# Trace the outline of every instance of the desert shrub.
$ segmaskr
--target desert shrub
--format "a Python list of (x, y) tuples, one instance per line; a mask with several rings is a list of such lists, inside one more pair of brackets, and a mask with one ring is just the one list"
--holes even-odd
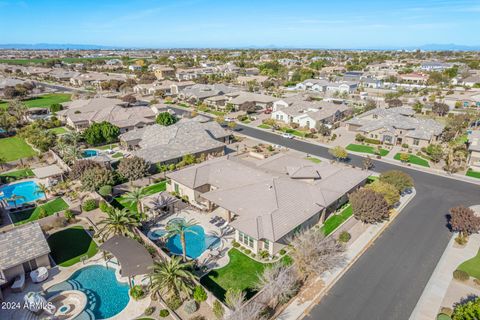
[(89, 199), (85, 200), (82, 206), (82, 209), (85, 211), (91, 211), (97, 208), (97, 205), (95, 200), (93, 199)]
[(144, 297), (145, 293), (142, 287), (138, 285), (134, 285), (130, 290), (130, 295), (134, 300), (138, 300)]
[(186, 302), (184, 306), (184, 311), (188, 314), (192, 314), (198, 310), (197, 302), (194, 300), (190, 300)]
[(102, 200), (102, 201), (99, 202), (99, 207), (102, 212), (106, 213), (110, 211), (111, 209), (106, 202)]
[(339, 241), (343, 243), (347, 243), (351, 238), (351, 234), (349, 232), (345, 231), (344, 231), (340, 233), (339, 237)]
[(465, 245), (468, 241), (468, 237), (467, 237), (460, 235), (455, 238), (455, 242), (460, 245)]
[(207, 300), (207, 294), (203, 287), (201, 285), (197, 285), (195, 288), (193, 297), (196, 302), (200, 303)]
[(69, 209), (68, 209), (64, 211), (64, 216), (66, 220), (67, 218), (67, 221), (69, 221), (73, 219), (74, 217), (73, 212)]
[(41, 219), (47, 217), (47, 213), (44, 207), (40, 207), (39, 210), (38, 218)]
[(267, 250), (263, 250), (259, 252), (259, 256), (264, 259), (267, 259), (269, 256), (269, 252)]
[(219, 319), (223, 318), (225, 312), (224, 308), (221, 303), (217, 300), (215, 300), (213, 304), (212, 310), (215, 316)]
[(232, 246), (235, 248), (237, 248), (241, 245), (237, 242), (235, 240), (232, 244)]
[(247, 249), (244, 251), (246, 254), (250, 254), (251, 252), (251, 250)]
[(167, 309), (162, 309), (161, 311), (160, 309), (159, 316), (163, 318), (168, 317), (170, 313), (169, 312)]
[(440, 311), (440, 313), (447, 314), (445, 315), (451, 316), (453, 313), (453, 309), (452, 309), (448, 307), (442, 307)]
[(170, 309), (175, 310), (179, 308), (181, 306), (182, 302), (179, 298), (175, 296), (172, 296), (165, 300), (166, 305), (170, 308)]
[(453, 273), (453, 278), (460, 281), (466, 281), (470, 278), (469, 277), (468, 273), (462, 270), (455, 270)]
[(284, 255), (286, 252), (286, 250), (284, 249), (282, 249), (279, 251), (280, 255)]
[(152, 307), (148, 307), (144, 312), (144, 314), (148, 316), (152, 315), (155, 311), (155, 307), (151, 306)]
[(106, 197), (112, 194), (112, 186), (109, 185), (105, 185), (101, 187), (100, 188), (98, 192), (101, 196)]

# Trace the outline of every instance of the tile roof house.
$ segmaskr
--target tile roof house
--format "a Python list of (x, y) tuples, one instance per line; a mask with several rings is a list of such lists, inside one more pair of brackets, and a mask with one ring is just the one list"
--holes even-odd
[[(46, 240), (42, 230), (37, 222), (34, 222), (17, 227), (5, 232), (0, 233), (0, 286), (13, 280), (18, 276), (25, 274), (40, 267), (50, 267), (50, 261), (48, 256), (50, 252), (50, 248)], [(0, 292), (0, 300), (1, 298), (1, 290)]]
[(347, 105), (323, 101), (309, 101), (307, 96), (301, 95), (297, 95), (281, 99), (274, 102), (271, 117), (272, 119), (286, 123), (286, 124), (295, 123), (302, 127), (318, 130), (322, 124), (332, 124), (344, 118), (350, 109)]
[(134, 106), (128, 107), (128, 104), (119, 99), (105, 98), (95, 98), (91, 99), (82, 99), (69, 102), (63, 104), (67, 109), (57, 112), (60, 119), (64, 121), (70, 126), (78, 130), (82, 130), (88, 127), (93, 123), (97, 123), (106, 121), (120, 128), (121, 133), (138, 128), (142, 128), (155, 122), (155, 113), (148, 106)]
[(204, 154), (208, 156), (224, 155), (225, 143), (229, 143), (231, 134), (216, 122), (211, 121), (205, 122), (203, 117), (196, 117), (192, 119), (182, 119), (173, 125), (167, 126), (162, 126), (156, 124), (122, 134), (119, 137), (122, 148), (132, 150), (133, 155), (140, 157), (153, 164), (167, 164), (180, 162), (183, 156), (190, 154), (197, 156)]
[(468, 164), (472, 169), (476, 170), (480, 170), (480, 130), (473, 130), (468, 133), (468, 153), (469, 151), (468, 160)]
[(187, 87), (181, 90), (178, 94), (178, 98), (185, 100), (195, 103), (203, 101), (207, 98), (234, 92), (238, 91), (237, 88), (221, 84), (214, 84), (210, 85), (206, 84), (196, 84)]
[(437, 122), (431, 119), (418, 119), (413, 116), (415, 112), (411, 109), (403, 107), (398, 108), (382, 109), (374, 109), (359, 115), (345, 122), (348, 131), (358, 132), (370, 138), (379, 140), (383, 143), (394, 145), (408, 144), (410, 146), (417, 148), (425, 147), (440, 140), (440, 136), (444, 129), (444, 125)]
[(291, 154), (278, 154), (256, 163), (236, 157), (214, 159), (167, 175), (170, 180), (166, 191), (177, 192), (183, 196), (187, 196), (191, 204), (228, 217), (229, 225), (236, 229), (236, 240), (256, 253), (262, 250), (267, 250), (273, 255), (286, 245), (295, 231), (323, 221), (327, 215), (346, 202), (348, 193), (364, 184), (371, 172), (324, 163), (314, 164), (309, 161)]

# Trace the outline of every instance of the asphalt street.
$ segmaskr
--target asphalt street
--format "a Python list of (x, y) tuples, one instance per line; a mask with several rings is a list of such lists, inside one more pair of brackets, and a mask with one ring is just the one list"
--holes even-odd
[[(374, 171), (381, 172), (392, 169), (399, 169), (413, 176), (417, 194), (390, 226), (335, 285), (328, 293), (310, 312), (306, 319), (345, 320), (404, 320), (408, 319), (445, 248), (451, 236), (447, 226), (447, 216), (450, 208), (459, 205), (469, 206), (475, 204), (480, 204), (480, 186), (457, 180), (379, 161), (374, 160)], [(238, 124), (237, 128), (239, 133), (258, 139), (316, 156), (331, 158), (327, 148), (296, 139), (287, 139), (273, 133)], [(362, 166), (363, 158), (355, 155), (350, 155), (351, 164)]]

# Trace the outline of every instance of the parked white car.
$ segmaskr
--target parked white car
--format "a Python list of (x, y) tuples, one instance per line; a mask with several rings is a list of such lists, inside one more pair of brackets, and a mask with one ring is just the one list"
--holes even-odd
[(294, 135), (290, 133), (282, 133), (282, 137), (284, 138), (293, 139), (294, 137)]
[(237, 120), (234, 118), (228, 117), (224, 119), (226, 123), (227, 122), (234, 122)]

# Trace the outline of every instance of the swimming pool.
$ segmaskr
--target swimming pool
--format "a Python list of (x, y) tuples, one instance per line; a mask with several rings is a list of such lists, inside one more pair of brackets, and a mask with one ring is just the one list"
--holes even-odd
[(82, 152), (82, 157), (85, 158), (93, 157), (98, 155), (99, 153), (99, 152), (95, 150), (91, 150), (87, 149)]
[[(215, 248), (219, 246), (221, 242), (219, 237), (214, 236), (206, 234), (203, 227), (199, 225), (194, 225), (187, 229), (194, 232), (185, 232), (186, 251), (186, 255), (190, 258), (195, 259), (202, 255), (204, 251), (210, 248)], [(175, 235), (167, 240), (166, 247), (171, 253), (178, 255), (182, 255), (182, 249), (181, 240), (179, 235)], [(154, 237), (159, 238), (163, 236), (167, 233), (164, 229), (155, 229), (150, 232), (150, 236)], [(172, 219), (169, 223), (171, 223)]]
[(53, 297), (63, 291), (72, 290), (78, 290), (86, 294), (88, 301), (84, 311), (85, 315), (80, 314), (78, 319), (104, 319), (112, 317), (121, 312), (127, 305), (130, 299), (128, 291), (129, 287), (127, 283), (121, 283), (117, 281), (115, 274), (115, 270), (111, 268), (107, 268), (101, 265), (91, 265), (78, 270), (74, 273), (65, 281), (55, 285), (47, 289), (47, 298)]
[(44, 196), (43, 192), (38, 192), (39, 188), (37, 184), (33, 181), (25, 181), (21, 182), (5, 185), (7, 186), (0, 187), (0, 200), (7, 199), (11, 198), (13, 195), (21, 197), (14, 202), (12, 201), (8, 201), (8, 204), (12, 206), (16, 204), (17, 206), (21, 204), (34, 201)]

